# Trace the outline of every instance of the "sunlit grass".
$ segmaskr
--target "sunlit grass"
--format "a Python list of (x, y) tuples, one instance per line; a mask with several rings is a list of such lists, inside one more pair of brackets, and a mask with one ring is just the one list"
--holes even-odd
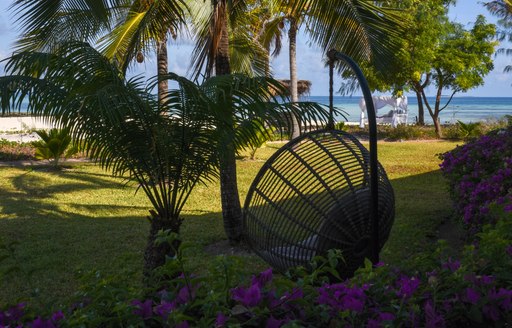
[[(105, 274), (121, 274), (126, 280), (126, 285), (139, 286), (141, 282), (142, 257), (149, 225), (146, 219), (150, 205), (143, 193), (135, 194), (135, 186), (121, 179), (112, 177), (93, 164), (79, 164), (60, 171), (53, 171), (43, 167), (0, 167), (0, 243), (7, 244), (16, 243), (14, 256), (0, 263), (0, 273), (10, 268), (17, 269), (0, 280), (0, 307), (17, 301), (30, 299), (41, 306), (57, 306), (75, 293), (80, 285), (78, 278), (84, 273), (98, 270)], [(431, 142), (379, 143), (379, 156), (395, 189), (396, 203), (396, 220), (389, 240), (381, 254), (384, 261), (398, 264), (430, 248), (434, 243), (437, 227), (451, 212), (450, 202), (444, 182), (439, 172), (437, 154), (454, 148), (456, 143), (444, 142)], [(225, 239), (221, 216), (219, 184), (197, 186), (182, 213), (185, 219), (182, 229), (182, 238), (193, 246), (185, 252), (190, 270), (204, 272), (214, 256), (205, 251), (205, 247)], [(252, 181), (263, 163), (280, 145), (270, 144), (257, 152), (255, 161), (243, 159), (238, 161), (239, 190), (242, 204)], [(240, 259), (248, 274), (266, 266), (255, 255)]]

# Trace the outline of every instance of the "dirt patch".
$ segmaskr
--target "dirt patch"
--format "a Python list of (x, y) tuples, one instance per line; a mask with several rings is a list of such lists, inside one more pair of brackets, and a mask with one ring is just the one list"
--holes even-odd
[(207, 253), (215, 256), (220, 255), (227, 255), (248, 256), (254, 254), (244, 245), (233, 246), (229, 244), (228, 240), (222, 240), (211, 244), (205, 247), (206, 254)]

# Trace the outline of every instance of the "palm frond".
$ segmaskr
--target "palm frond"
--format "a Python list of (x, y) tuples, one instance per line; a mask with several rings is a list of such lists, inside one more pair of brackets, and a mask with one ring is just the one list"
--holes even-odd
[(405, 31), (404, 24), (400, 18), (398, 10), (377, 6), (374, 1), (358, 0), (349, 0), (337, 1), (333, 0), (319, 1), (297, 0), (292, 8), (295, 13), (305, 13), (308, 30), (312, 37), (313, 42), (317, 44), (326, 52), (332, 48), (345, 53), (357, 61), (371, 61), (378, 65), (385, 65), (386, 59), (393, 55), (399, 48), (398, 41)]
[[(161, 218), (176, 218), (195, 184), (209, 181), (215, 176), (216, 161), (215, 150), (211, 148), (213, 132), (205, 127), (210, 125), (206, 111), (207, 107), (201, 105), (202, 98), (193, 83), (178, 79), (183, 87), (168, 96), (164, 105), (160, 104), (150, 89), (144, 88), (140, 78), (125, 81), (122, 73), (97, 51), (82, 43), (71, 43), (59, 46), (59, 51), (52, 55), (24, 53), (10, 59), (8, 65), (11, 75), (0, 78), (0, 88), (3, 110), (10, 110), (14, 106), (21, 106), (21, 100), (27, 96), (30, 101), (29, 112), (48, 118), (69, 127), (74, 138), (78, 141), (84, 141), (87, 154), (115, 174), (132, 177), (146, 194)], [(34, 65), (39, 67), (41, 72), (37, 77), (32, 74)], [(162, 110), (171, 114), (162, 116)]]
[(155, 41), (166, 40), (168, 34), (172, 31), (180, 30), (185, 20), (186, 7), (183, 1), (156, 1), (149, 3), (142, 1), (135, 1), (131, 6), (126, 16), (122, 18), (111, 32), (100, 39), (99, 44), (101, 50), (107, 57), (115, 60), (124, 71), (126, 71), (131, 61), (139, 51), (145, 52), (154, 47)]
[(110, 30), (114, 18), (119, 14), (129, 1), (125, 0), (73, 0), (53, 1), (47, 0), (41, 1), (15, 0), (10, 7), (14, 14), (16, 24), (21, 28), (21, 36), (15, 45), (18, 51), (31, 50), (40, 50), (47, 51), (52, 49), (57, 43), (69, 40), (77, 40), (94, 42), (97, 36)]

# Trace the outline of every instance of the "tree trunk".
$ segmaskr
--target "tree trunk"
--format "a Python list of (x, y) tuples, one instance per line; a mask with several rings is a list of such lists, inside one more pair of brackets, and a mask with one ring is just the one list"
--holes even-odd
[(417, 100), (418, 104), (418, 118), (417, 125), (421, 125), (421, 126), (425, 125), (424, 114), (424, 110), (422, 98), (421, 93), (422, 92), (416, 91)]
[[(290, 26), (288, 35), (289, 37), (289, 55), (290, 77), (290, 94), (292, 102), (299, 102), (298, 93), (298, 80), (297, 76), (296, 55), (296, 48), (297, 24), (296, 20), (293, 18), (289, 18)], [(295, 115), (291, 114), (292, 126), (291, 137), (292, 139), (300, 136), (300, 128), (299, 121)]]
[[(161, 40), (157, 42), (157, 73), (159, 77), (164, 75), (168, 73), (168, 64), (167, 41), (167, 36), (164, 36)], [(168, 80), (161, 80), (158, 84), (158, 99), (161, 104), (168, 91)]]
[(436, 112), (432, 117), (434, 121), (434, 125), (437, 138), (442, 138), (442, 128), (439, 120), (439, 116)]
[(224, 229), (231, 245), (236, 245), (241, 242), (242, 232), (242, 212), (237, 185), (236, 162), (235, 153), (233, 143), (229, 143), (223, 153), (224, 153), (220, 160), (220, 176), (221, 196), (222, 210)]
[(220, 23), (221, 32), (220, 33), (220, 38), (217, 49), (215, 59), (215, 75), (224, 75), (231, 74), (230, 62), (229, 51), (229, 39), (228, 30), (227, 11), (227, 7), (226, 0), (223, 0), (218, 3), (219, 8), (218, 12)]
[(150, 230), (144, 256), (144, 262), (143, 273), (146, 278), (149, 278), (155, 269), (165, 264), (167, 255), (171, 257), (175, 255), (175, 251), (179, 246), (179, 240), (174, 241), (172, 246), (166, 243), (158, 245), (155, 244), (155, 242), (157, 235), (160, 230), (169, 230), (176, 233), (179, 233), (182, 220), (178, 218), (174, 219), (162, 218), (154, 211), (150, 211), (152, 215), (148, 218), (150, 222)]
[[(235, 148), (232, 140), (228, 139), (221, 145), (224, 149), (220, 152), (221, 156), (220, 161), (220, 177), (221, 199), (223, 219), (225, 231), (230, 243), (234, 246), (240, 242), (242, 233), (242, 212), (237, 185), (236, 163)], [(216, 75), (223, 75), (231, 73), (230, 64), (227, 13), (227, 8), (226, 1), (224, 0), (219, 2), (219, 16), (221, 27), (221, 35), (215, 59), (215, 71)], [(236, 110), (232, 107), (232, 111)]]

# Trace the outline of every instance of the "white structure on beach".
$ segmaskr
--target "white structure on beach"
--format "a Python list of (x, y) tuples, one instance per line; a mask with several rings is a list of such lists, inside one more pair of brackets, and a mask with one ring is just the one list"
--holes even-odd
[[(408, 114), (408, 101), (406, 96), (399, 97), (387, 96), (375, 96), (372, 97), (376, 113), (377, 123), (390, 124), (394, 127), (398, 126), (398, 124), (407, 124)], [(363, 129), (368, 120), (365, 117), (366, 107), (366, 103), (364, 97), (362, 97), (359, 103), (359, 106), (361, 110), (360, 127)], [(383, 115), (378, 115), (378, 110), (388, 105), (393, 108), (387, 113)]]

